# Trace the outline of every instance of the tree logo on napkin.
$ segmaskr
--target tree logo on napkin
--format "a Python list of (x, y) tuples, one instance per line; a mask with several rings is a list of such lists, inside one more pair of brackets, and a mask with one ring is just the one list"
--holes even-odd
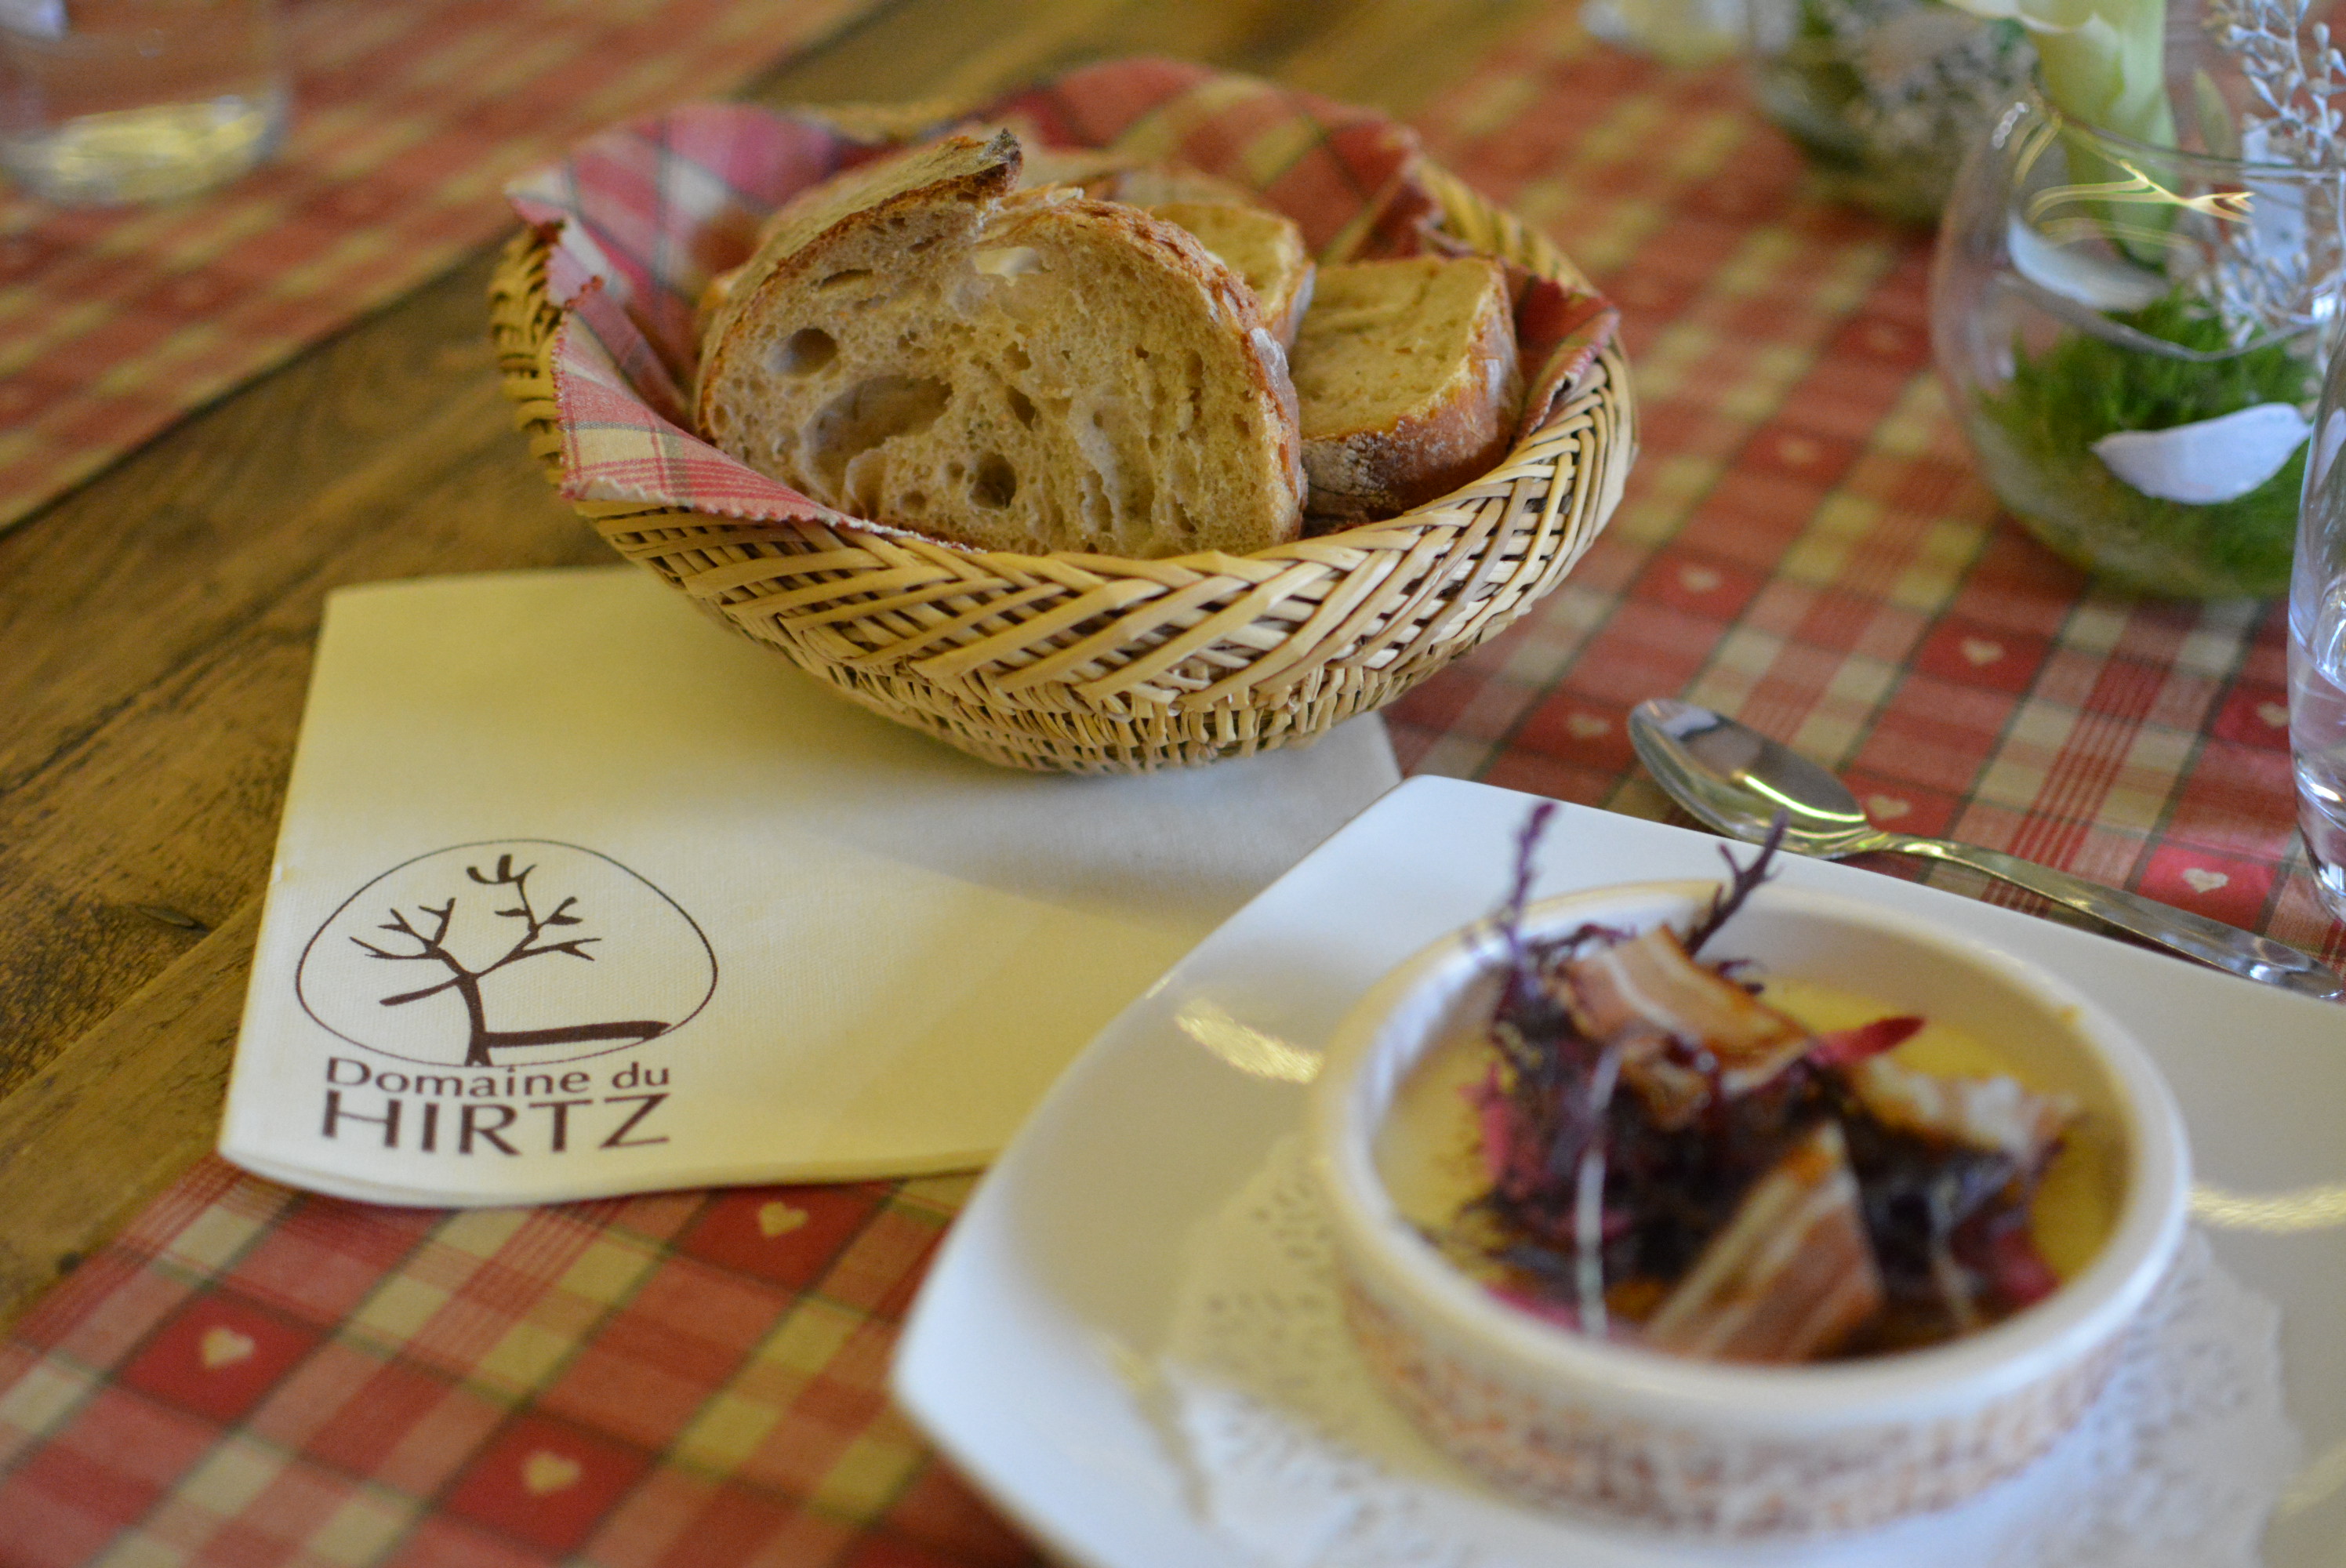
[(628, 868), (591, 850), (546, 840), (515, 840), (457, 846), (411, 860), (371, 881), (339, 907), (307, 944), (294, 979), (298, 998), (311, 1019), (352, 1044), (408, 1061), (477, 1068), (559, 1062), (625, 1048), (672, 1033), (699, 1012), (715, 990), (718, 964), (700, 928), (674, 900)]

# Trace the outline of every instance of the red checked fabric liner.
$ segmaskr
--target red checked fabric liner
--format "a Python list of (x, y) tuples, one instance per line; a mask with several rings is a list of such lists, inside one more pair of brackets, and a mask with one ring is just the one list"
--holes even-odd
[[(2340, 956), (2346, 935), (2317, 911), (2292, 841), (2279, 607), (2165, 606), (2095, 592), (1997, 516), (1927, 370), (1926, 242), (1807, 199), (1793, 148), (1754, 117), (1734, 70), (1676, 74), (1591, 45), (1563, 4), (1447, 91), (1417, 122), (1433, 156), (1554, 233), (1619, 303), (1638, 381), (1644, 455), (1616, 522), (1558, 592), (1516, 628), (1417, 691), (1390, 717), (1406, 765), (1656, 816), (1665, 806), (1632, 763), (1621, 720), (1644, 696), (1683, 693), (1760, 725), (1847, 771), (1879, 818), (2062, 864)], [(962, 1190), (953, 1182), (678, 1195), (509, 1214), (406, 1213), (303, 1197), (207, 1162), (36, 1308), (0, 1352), (0, 1564), (62, 1568), (113, 1552), (204, 1564), (604, 1565), (984, 1568), (1034, 1560), (883, 1408), (880, 1375), (902, 1311)]]
[[(573, 499), (648, 501), (747, 518), (849, 521), (691, 434), (686, 395), (698, 357), (694, 307), (712, 276), (745, 260), (760, 221), (792, 194), (882, 150), (845, 137), (821, 122), (736, 105), (693, 105), (633, 122), (590, 137), (560, 162), (516, 179), (507, 192), (522, 219), (559, 232), (547, 269), (549, 295), (572, 310), (555, 343), (553, 369), (564, 438), (565, 494)], [(1426, 248), (1437, 204), (1412, 177), (1416, 136), (1381, 115), (1192, 64), (1142, 58), (1083, 68), (975, 112), (976, 120), (1017, 123), (1052, 146), (1113, 146), (1146, 158), (1174, 157), (1253, 189), (1296, 221), (1315, 250), (1343, 242), (1350, 255), (1412, 255)], [(1525, 434), (1544, 422), (1563, 385), (1584, 370), (1618, 320), (1604, 300), (1513, 269), (1519, 342), (1531, 390), (1521, 423)]]
[(510, 223), (500, 184), (613, 119), (684, 97), (722, 93), (870, 8), (876, 0), (641, 0), (625, 6), (546, 0), (289, 0), (289, 52), (295, 74), (295, 119), (279, 160), (230, 187), (153, 209), (62, 211), (0, 187), (0, 528), (16, 521), (199, 407), (452, 265)]

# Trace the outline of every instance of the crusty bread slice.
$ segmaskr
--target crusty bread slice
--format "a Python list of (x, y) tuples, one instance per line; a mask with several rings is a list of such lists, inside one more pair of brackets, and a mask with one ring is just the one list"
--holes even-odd
[(1396, 514), (1456, 489), (1496, 464), (1509, 446), (1523, 392), (1506, 279), (1499, 264), (1482, 258), (1423, 258), (1329, 265), (1321, 270), (1292, 352), (1312, 515), (1342, 523)]
[(696, 411), (703, 433), (726, 451), (830, 507), (981, 548), (1028, 553), (1082, 551), (1145, 558), (1202, 550), (1248, 552), (1295, 537), (1303, 491), (1292, 394), (1282, 355), (1240, 280), (1178, 227), (1125, 207), (1086, 200), (1063, 188), (1006, 194), (1019, 167), (1016, 142), (1005, 135), (987, 143), (955, 137), (920, 156), (917, 175), (902, 160), (859, 189), (803, 199), (752, 260), (717, 314), (705, 346)]
[(1267, 325), (1282, 345), (1291, 345), (1312, 294), (1314, 268), (1299, 227), (1287, 217), (1262, 208), (1222, 202), (1172, 201), (1150, 205), (1146, 210), (1177, 224), (1197, 238), (1211, 253), (1239, 273), (1255, 295)]

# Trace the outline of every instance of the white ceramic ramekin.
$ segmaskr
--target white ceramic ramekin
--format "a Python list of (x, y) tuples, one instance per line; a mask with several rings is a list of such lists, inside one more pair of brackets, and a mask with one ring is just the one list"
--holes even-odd
[[(2113, 1232), (2092, 1264), (2052, 1296), (1988, 1330), (1930, 1349), (1814, 1366), (1775, 1368), (1700, 1361), (1578, 1336), (1506, 1306), (1452, 1268), (1397, 1211), (1376, 1172), (1372, 1145), (1398, 1086), (1427, 1049), (1462, 1026), (1489, 1018), (1502, 952), (1487, 924), (1445, 938), (1386, 976), (1341, 1024), (1310, 1107), (1312, 1162), (1343, 1260), (1347, 1315), (1374, 1375), (1430, 1438), (1481, 1476), (1524, 1500), (1719, 1538), (1794, 1536), (1870, 1526), (1955, 1502), (2027, 1464), (2073, 1425), (2101, 1387), (2128, 1329), (2171, 1265), (2184, 1230), (2188, 1159), (2174, 1099), (2140, 1048), (2109, 1017), (2063, 983), (2010, 955), (1858, 901), (1771, 885), (1760, 889), (1704, 953), (1755, 960), (1762, 975), (1795, 976), (1857, 992), (1895, 1011), (1957, 1023), (2025, 1065), (2036, 1084), (2070, 1093), (2117, 1135), (2124, 1189)], [(1683, 931), (1712, 884), (1673, 881), (1604, 889), (1535, 903), (1524, 920), (1527, 935), (1556, 934), (1589, 921), (1636, 930), (1667, 920)]]

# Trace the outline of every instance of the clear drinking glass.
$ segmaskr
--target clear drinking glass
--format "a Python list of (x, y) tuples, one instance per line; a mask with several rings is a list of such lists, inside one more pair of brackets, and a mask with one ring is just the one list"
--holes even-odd
[(2338, 461), (2346, 446), (2346, 353), (2333, 357), (2316, 416), (2300, 519), (2290, 599), (2290, 730), (2301, 833), (2320, 898), (2333, 917), (2346, 921), (2346, 464)]
[(112, 205), (172, 198), (240, 176), (272, 154), (285, 128), (290, 99), (281, 63), (277, 0), (0, 0), (0, 161), (21, 186), (47, 199), (68, 205)]

